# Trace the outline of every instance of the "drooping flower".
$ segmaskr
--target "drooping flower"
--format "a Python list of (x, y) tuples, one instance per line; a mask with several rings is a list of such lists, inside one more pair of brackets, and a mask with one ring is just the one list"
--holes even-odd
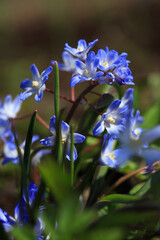
[[(70, 128), (68, 124), (63, 121), (61, 121), (61, 129), (62, 143), (65, 143), (66, 141), (66, 157), (69, 161), (70, 159), (70, 147), (71, 143), (70, 134)], [(54, 115), (50, 120), (50, 132), (54, 135), (41, 140), (40, 143), (47, 146), (53, 146), (55, 144), (56, 138), (56, 118)], [(85, 140), (85, 136), (82, 135), (78, 133), (74, 133), (74, 143), (81, 143)], [(75, 147), (74, 146), (73, 155), (73, 160), (75, 161), (77, 158), (77, 151)]]
[[(63, 63), (59, 63), (58, 61), (58, 65), (59, 69), (65, 71), (76, 74), (76, 70), (75, 63), (77, 59), (78, 61), (78, 58), (73, 57), (69, 52), (65, 51), (62, 54)], [(53, 61), (50, 62), (54, 65), (55, 65), (55, 62)]]
[(20, 100), (24, 100), (31, 96), (31, 95), (35, 94), (35, 100), (37, 101), (41, 101), (43, 94), (43, 92), (45, 89), (46, 88), (45, 83), (48, 79), (48, 75), (51, 73), (53, 68), (50, 66), (40, 74), (34, 63), (30, 68), (32, 74), (33, 80), (29, 79), (26, 79), (21, 82), (20, 87), (26, 92), (21, 93), (20, 96)]
[(135, 84), (131, 81), (133, 81), (133, 77), (131, 71), (128, 66), (129, 62), (127, 59), (126, 61), (127, 53), (123, 53), (119, 55), (117, 51), (113, 50), (109, 51), (108, 47), (106, 47), (105, 50), (101, 49), (98, 50), (97, 56), (99, 60), (99, 64), (98, 68), (105, 73), (104, 74), (104, 75), (100, 77), (101, 78), (97, 81), (101, 84), (104, 83), (111, 85), (116, 82), (117, 83), (120, 85), (128, 84), (133, 85)]
[(0, 109), (0, 119), (4, 120), (8, 120), (10, 118), (15, 118), (17, 114), (20, 110), (22, 102), (19, 95), (18, 94), (12, 102), (12, 96), (10, 95), (8, 95), (5, 97), (4, 104), (1, 104)]
[(97, 122), (94, 128), (93, 129), (93, 134), (96, 135), (100, 134), (101, 133), (106, 129), (111, 138), (117, 138), (119, 135), (119, 131), (124, 131), (126, 122), (126, 117), (128, 109), (128, 106), (120, 107), (121, 103), (121, 100), (116, 100), (111, 103), (106, 112), (107, 113), (102, 114), (101, 120)]
[(90, 81), (90, 80), (94, 81), (98, 79), (99, 79), (100, 76), (103, 75), (103, 72), (99, 71), (97, 71), (97, 69), (99, 62), (98, 58), (96, 57), (94, 52), (92, 50), (88, 55), (86, 60), (85, 63), (79, 60), (78, 59), (75, 63), (77, 74), (76, 74), (71, 78), (70, 87), (72, 87), (81, 82), (86, 81)]
[(73, 48), (68, 45), (68, 43), (65, 44), (65, 46), (64, 50), (69, 52), (70, 53), (75, 57), (83, 61), (87, 58), (87, 54), (89, 51), (94, 45), (98, 40), (99, 39), (93, 40), (95, 41), (91, 42), (87, 45), (86, 41), (82, 39), (78, 41), (78, 45), (77, 48)]

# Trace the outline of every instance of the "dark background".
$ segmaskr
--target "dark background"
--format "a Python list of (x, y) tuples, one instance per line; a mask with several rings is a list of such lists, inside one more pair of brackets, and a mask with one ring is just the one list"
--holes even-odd
[[(1, 81), (0, 94), (2, 101), (5, 95), (10, 94), (14, 97), (21, 92), (19, 85), (26, 78), (31, 78), (30, 65), (35, 63), (40, 72), (47, 68), (50, 64), (51, 60), (61, 61), (61, 54), (67, 41), (71, 47), (76, 47), (79, 39), (85, 39), (88, 43), (97, 38), (99, 39), (93, 50), (97, 51), (97, 49), (107, 46), (111, 49), (116, 49), (119, 53), (124, 52), (128, 52), (128, 58), (131, 62), (130, 67), (134, 77), (134, 81), (139, 90), (139, 109), (145, 112), (151, 105), (160, 100), (160, 14), (160, 1), (158, 0), (96, 0), (62, 0), (56, 1), (50, 0), (46, 1), (34, 0), (9, 0), (0, 0), (0, 73)], [(7, 165), (3, 169), (0, 181), (0, 207), (8, 211), (13, 211), (17, 197), (15, 187), (17, 180), (11, 174), (11, 163), (9, 169)], [(33, 96), (26, 100), (23, 105), (20, 115), (32, 112), (37, 108), (40, 114), (49, 124), (49, 120), (53, 113), (53, 96), (46, 92), (41, 103), (35, 103)], [(70, 96), (69, 82), (71, 77), (68, 73), (60, 72), (61, 88), (61, 93), (65, 95)], [(26, 122), (28, 125), (28, 120), (24, 120), (24, 124), (20, 123), (18, 127), (22, 134), (26, 134)], [(46, 86), (53, 89), (53, 79), (54, 75), (52, 72)], [(62, 108), (70, 105), (62, 100), (61, 104)], [(85, 86), (83, 85), (76, 87), (76, 93)], [(13, 166), (14, 171), (13, 175), (16, 176), (16, 171)]]

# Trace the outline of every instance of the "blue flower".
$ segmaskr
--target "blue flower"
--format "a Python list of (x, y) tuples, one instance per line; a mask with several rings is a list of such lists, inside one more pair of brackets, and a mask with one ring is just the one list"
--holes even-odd
[[(78, 58), (74, 58), (69, 52), (65, 51), (62, 53), (62, 58), (64, 63), (58, 63), (58, 66), (60, 70), (66, 71), (71, 73), (75, 73), (76, 75), (76, 70), (75, 63), (77, 59), (78, 61)], [(55, 61), (51, 61), (51, 62), (54, 66), (55, 62)]]
[(88, 55), (86, 60), (85, 63), (79, 60), (78, 59), (75, 63), (77, 74), (76, 74), (71, 78), (70, 87), (72, 87), (79, 83), (84, 81), (97, 80), (103, 73), (99, 71), (97, 71), (97, 66), (98, 68), (99, 61), (97, 57), (95, 57), (95, 54), (92, 50)]
[(21, 101), (19, 96), (18, 94), (12, 102), (12, 97), (11, 95), (7, 95), (5, 98), (4, 102), (5, 103), (0, 105), (0, 119), (7, 120), (10, 118), (15, 118), (17, 114), (20, 110), (22, 102)]
[[(15, 136), (11, 135), (9, 140), (5, 143), (3, 151), (4, 160), (2, 161), (2, 165), (3, 165), (11, 161), (12, 163), (17, 164), (19, 162), (19, 158), (16, 145), (14, 141), (14, 137)], [(21, 152), (22, 156), (24, 155), (25, 141), (21, 143), (19, 147), (20, 147)], [(38, 140), (40, 136), (34, 135), (32, 139), (32, 143)]]
[(41, 101), (43, 94), (43, 92), (45, 89), (46, 88), (45, 83), (48, 79), (48, 76), (51, 72), (53, 68), (50, 66), (45, 70), (40, 75), (38, 70), (36, 66), (34, 65), (35, 64), (31, 65), (30, 69), (32, 73), (33, 80), (29, 79), (26, 79), (21, 82), (20, 87), (26, 92), (21, 93), (20, 96), (20, 100), (24, 100), (31, 96), (31, 95), (35, 94), (35, 100), (37, 101)]
[(96, 135), (100, 134), (101, 133), (106, 129), (111, 138), (117, 138), (119, 135), (119, 131), (124, 131), (126, 122), (126, 118), (128, 109), (128, 106), (127, 105), (123, 107), (119, 106), (121, 105), (121, 100), (116, 100), (111, 103), (106, 112), (107, 113), (102, 114), (101, 120), (97, 122), (94, 128), (93, 129), (93, 134)]
[(151, 168), (154, 162), (158, 160), (160, 160), (160, 150), (153, 148), (149, 148), (150, 142), (151, 143), (159, 138), (160, 138), (160, 125), (157, 126), (149, 130), (145, 130), (139, 127), (139, 123), (140, 125), (143, 121), (143, 119), (140, 115), (140, 113), (141, 112), (137, 111), (134, 117), (133, 112), (133, 110), (130, 117), (130, 119), (128, 119), (127, 125), (125, 131), (120, 135), (121, 149), (121, 154), (119, 154), (119, 158), (118, 162), (119, 166), (123, 165), (126, 161), (130, 159), (134, 156), (138, 156), (143, 158), (145, 159), (149, 169), (150, 168)]
[(134, 101), (133, 97), (133, 93), (134, 89), (132, 88), (130, 88), (126, 90), (123, 97), (122, 96), (120, 107), (123, 107), (127, 105), (128, 107), (128, 115), (130, 115), (132, 111), (133, 107), (133, 99)]
[(113, 73), (115, 77), (115, 82), (119, 84), (119, 85), (123, 85), (127, 84), (128, 85), (134, 85), (133, 80), (132, 72), (131, 71), (128, 66), (128, 62), (126, 61), (127, 62), (122, 62), (124, 63), (116, 68), (115, 69), (113, 72)]
[(99, 39), (97, 39), (92, 42), (91, 42), (87, 45), (86, 41), (82, 39), (78, 41), (78, 45), (77, 48), (73, 48), (68, 45), (68, 43), (65, 44), (65, 46), (64, 50), (69, 52), (70, 53), (75, 57), (83, 61), (86, 59), (87, 55), (87, 54), (89, 51), (94, 45), (98, 40)]
[(0, 119), (0, 137), (3, 141), (5, 144), (7, 142), (7, 138), (11, 136), (12, 135), (11, 126), (11, 122), (8, 120), (4, 120)]
[(112, 150), (113, 146), (113, 140), (114, 142), (113, 138), (108, 138), (108, 136), (106, 135), (104, 135), (104, 139), (103, 146), (101, 154), (101, 158), (100, 156), (99, 161), (101, 165), (105, 165), (116, 168), (117, 166), (117, 162), (118, 156), (121, 150), (120, 149)]
[(3, 226), (5, 231), (8, 232), (12, 230), (14, 225), (16, 224), (16, 220), (12, 217), (6, 212), (4, 211), (0, 208), (0, 222)]
[[(68, 124), (63, 121), (61, 121), (61, 129), (62, 143), (65, 143), (66, 141), (66, 157), (69, 161), (70, 159), (70, 147), (71, 143), (70, 134), (70, 128)], [(40, 143), (47, 146), (53, 146), (55, 144), (56, 138), (56, 118), (54, 115), (50, 120), (50, 130), (53, 135), (54, 136), (48, 137), (46, 138), (41, 140)], [(81, 143), (85, 140), (85, 136), (82, 135), (78, 133), (74, 133), (74, 143)], [(77, 151), (75, 147), (74, 146), (73, 155), (73, 160), (75, 161), (77, 158)]]
[(128, 66), (129, 62), (127, 59), (126, 61), (127, 53), (123, 53), (119, 55), (118, 56), (118, 52), (114, 50), (109, 51), (108, 47), (106, 47), (105, 50), (101, 49), (98, 50), (97, 56), (99, 60), (99, 64), (98, 68), (105, 73), (103, 77), (102, 75), (98, 81), (100, 84), (105, 83), (111, 85), (116, 82), (120, 85), (125, 84), (135, 85), (134, 84), (132, 81), (133, 81), (133, 77), (131, 71)]
[[(26, 198), (24, 193), (22, 199), (18, 202), (14, 210), (14, 218), (12, 217), (7, 213), (1, 209), (0, 210), (0, 224), (1, 222), (6, 232), (10, 232), (16, 224), (21, 226), (28, 223), (29, 217), (27, 207), (27, 203)], [(40, 209), (37, 219), (35, 226), (34, 225), (35, 236), (37, 240), (39, 239), (43, 239), (45, 225), (42, 219), (42, 212)], [(32, 206), (36, 196), (38, 189), (34, 183), (30, 183), (28, 189), (28, 194), (30, 208)], [(43, 196), (42, 200), (42, 202), (44, 198)]]

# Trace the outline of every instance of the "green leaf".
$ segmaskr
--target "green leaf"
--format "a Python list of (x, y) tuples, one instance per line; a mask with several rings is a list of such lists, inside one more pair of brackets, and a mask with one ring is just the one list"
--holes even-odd
[(50, 189), (52, 193), (56, 199), (59, 203), (62, 203), (67, 199), (71, 192), (70, 183), (70, 179), (66, 172), (64, 172), (54, 161), (53, 163), (53, 159), (46, 158), (45, 162), (41, 165), (38, 166), (38, 168), (42, 176), (42, 177), (46, 184)]
[(17, 228), (19, 227), (14, 227), (14, 230), (13, 228), (12, 234), (15, 239), (16, 240), (35, 240), (33, 228), (32, 230), (30, 227), (26, 226), (25, 227), (21, 227)]
[(35, 122), (37, 111), (34, 111), (34, 112), (31, 118), (27, 134), (25, 146), (24, 153), (24, 161), (23, 159), (24, 166), (24, 170), (26, 173), (27, 176), (29, 172), (30, 162), (30, 156), (32, 141), (33, 133)]
[(78, 238), (78, 240), (106, 240), (104, 239), (111, 240), (124, 240), (125, 238), (125, 234), (124, 230), (117, 227), (116, 228), (104, 229), (106, 228), (102, 229), (93, 229), (90, 231), (86, 231), (82, 236), (81, 234)]
[(99, 201), (97, 202), (104, 202), (102, 201), (117, 203), (132, 203), (139, 200), (139, 197), (137, 196), (126, 195), (120, 194), (112, 194), (104, 197)]
[(54, 103), (55, 113), (56, 119), (59, 119), (59, 71), (58, 64), (55, 60), (55, 66), (54, 64), (55, 68), (55, 72), (54, 87)]
[(102, 195), (102, 191), (104, 187), (105, 177), (108, 170), (108, 166), (97, 166), (92, 182), (90, 193), (87, 201), (86, 206), (92, 205), (97, 199), (99, 195), (100, 197), (100, 192)]
[(73, 188), (74, 182), (74, 162), (73, 158), (74, 144), (74, 138), (72, 125), (70, 129), (71, 137), (71, 141), (70, 150), (71, 162), (70, 166), (71, 164), (71, 185)]
[(124, 227), (128, 229), (129, 224), (139, 224), (141, 223), (145, 225), (151, 225), (151, 223), (157, 219), (158, 219), (158, 211), (159, 207), (157, 207), (150, 205), (144, 205), (143, 203), (140, 205), (136, 205), (132, 207), (124, 208), (118, 211), (113, 211), (111, 212), (107, 215), (102, 217), (98, 220), (95, 223), (92, 227), (96, 226), (100, 228), (101, 228), (108, 227), (106, 228), (115, 227)]
[[(95, 217), (96, 215), (94, 212), (87, 210), (82, 211), (82, 210), (79, 205), (79, 202), (78, 197), (73, 196), (65, 202), (65, 203), (61, 208), (59, 212), (59, 215), (58, 220), (59, 218), (58, 225), (58, 231), (61, 236), (73, 236), (75, 233), (76, 235), (78, 234), (87, 228), (92, 221)], [(71, 239), (73, 238), (68, 238)]]
[(55, 146), (53, 148), (53, 155), (56, 156), (57, 161), (58, 159), (59, 166), (62, 166), (63, 158), (62, 147), (62, 143), (61, 128), (61, 114), (58, 119), (56, 117), (56, 137)]
[(137, 196), (144, 196), (150, 200), (160, 200), (160, 193), (159, 189), (160, 177), (160, 170), (151, 175), (151, 177), (149, 179), (137, 193)]

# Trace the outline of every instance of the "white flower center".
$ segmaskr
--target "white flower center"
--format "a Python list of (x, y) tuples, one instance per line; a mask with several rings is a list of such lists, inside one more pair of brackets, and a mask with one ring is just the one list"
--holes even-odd
[(113, 161), (115, 158), (115, 157), (114, 153), (110, 153), (106, 155), (111, 158)]
[(78, 47), (77, 50), (79, 51), (83, 51), (82, 47)]
[(108, 123), (115, 123), (115, 119), (110, 116), (111, 117), (107, 117), (106, 120), (110, 122)]
[(108, 62), (106, 60), (103, 64), (103, 67), (108, 68), (109, 66)]
[(37, 81), (32, 81), (32, 86), (37, 87), (39, 86), (39, 82)]

